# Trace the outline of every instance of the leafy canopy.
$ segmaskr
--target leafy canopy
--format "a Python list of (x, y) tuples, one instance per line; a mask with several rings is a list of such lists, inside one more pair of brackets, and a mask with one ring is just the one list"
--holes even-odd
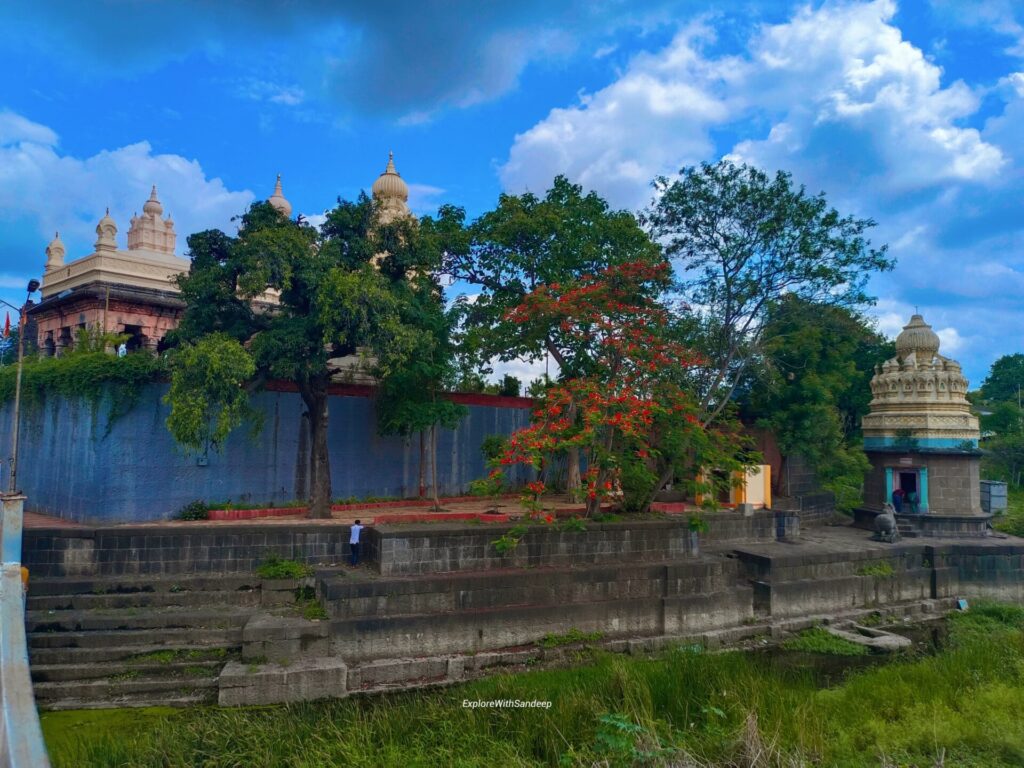
[(763, 351), (756, 372), (741, 398), (744, 415), (772, 431), (784, 455), (801, 454), (809, 461), (825, 488), (834, 493), (838, 509), (852, 509), (860, 500), (861, 485), (869, 465), (861, 445), (859, 423), (868, 410), (870, 381), (875, 365), (894, 355), (894, 346), (879, 335), (868, 321), (846, 308), (818, 304), (790, 294), (770, 306), (764, 331)]
[(789, 173), (779, 172), (773, 178), (757, 168), (725, 161), (683, 169), (678, 179), (657, 178), (655, 203), (644, 213), (643, 221), (677, 267), (681, 279), (678, 287), (687, 303), (688, 332), (706, 361), (693, 369), (691, 378), (699, 399), (705, 423), (720, 415), (759, 348), (770, 307), (788, 293), (817, 304), (854, 308), (873, 302), (865, 288), (871, 273), (891, 269), (894, 263), (886, 257), (886, 248), (872, 248), (864, 235), (875, 222), (842, 215), (829, 206), (823, 194), (809, 195), (802, 186), (796, 188)]
[(593, 352), (574, 337), (541, 321), (510, 323), (507, 315), (541, 285), (554, 286), (598, 273), (608, 267), (626, 263), (654, 264), (661, 261), (659, 248), (653, 244), (629, 211), (613, 211), (597, 193), (584, 194), (582, 188), (559, 175), (543, 198), (531, 193), (501, 196), (495, 209), (482, 215), (467, 228), (465, 240), (446, 254), (443, 270), (447, 275), (483, 288), (471, 303), (463, 296), (458, 305), (461, 311), (463, 347), (483, 367), (492, 357), (507, 360), (518, 358), (537, 359), (549, 352), (564, 372), (578, 371)]
[(303, 222), (286, 219), (267, 203), (256, 203), (242, 216), (237, 238), (212, 230), (189, 237), (193, 268), (178, 281), (188, 308), (172, 339), (180, 347), (173, 353), (173, 386), (167, 398), (173, 409), (168, 424), (179, 441), (192, 447), (211, 439), (219, 444), (245, 414), (243, 389), (248, 380), (282, 379), (296, 382), (304, 396), (325, 395), (331, 372), (327, 360), (366, 352), (376, 359), (375, 374), (385, 378), (399, 370), (430, 333), (410, 320), (405, 306), (418, 292), (431, 295), (435, 288), (428, 271), (439, 264), (442, 244), (438, 231), (444, 223), (426, 220), (422, 227), (408, 220), (376, 224), (374, 203), (363, 195), (357, 202), (340, 201), (319, 231)]

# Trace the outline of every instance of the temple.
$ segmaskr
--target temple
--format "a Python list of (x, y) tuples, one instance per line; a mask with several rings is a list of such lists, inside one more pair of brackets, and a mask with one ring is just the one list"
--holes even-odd
[(896, 339), (896, 356), (877, 367), (871, 382), (870, 412), (862, 419), (864, 446), (872, 467), (865, 483), (863, 514), (880, 513), (886, 504), (892, 504), (905, 534), (928, 535), (986, 535), (988, 516), (983, 515), (980, 502), (980, 478), (979, 423), (966, 398), (968, 383), (957, 362), (939, 354), (940, 339), (919, 313), (914, 315)]
[[(30, 327), (35, 326), (38, 349), (42, 355), (58, 356), (73, 346), (79, 331), (86, 330), (128, 335), (127, 348), (162, 351), (166, 334), (177, 326), (185, 307), (175, 281), (176, 276), (189, 270), (190, 260), (175, 254), (177, 236), (172, 216), (164, 217), (164, 209), (154, 185), (140, 215), (133, 215), (127, 234), (127, 250), (118, 247), (118, 228), (108, 209), (97, 225), (93, 253), (68, 262), (66, 248), (58, 233), (47, 247), (45, 269), (41, 281), (42, 302), (29, 307)], [(373, 184), (372, 193), (380, 221), (392, 221), (401, 216), (411, 216), (408, 206), (408, 187), (395, 168), (392, 153), (385, 170)], [(273, 193), (266, 201), (285, 216), (291, 217), (293, 207), (283, 194), (281, 177), (278, 173)], [(354, 361), (346, 359), (339, 367), (352, 378), (361, 378)], [(273, 303), (274, 297), (268, 292), (264, 299)]]
[(42, 355), (59, 355), (74, 344), (78, 329), (101, 329), (105, 332), (129, 335), (127, 347), (159, 350), (165, 334), (177, 325), (184, 307), (172, 279), (178, 274), (189, 270), (189, 261), (174, 254), (177, 236), (171, 216), (163, 217), (163, 208), (154, 185), (141, 215), (132, 216), (127, 236), (127, 250), (118, 249), (118, 229), (108, 210), (96, 226), (97, 237), (92, 254), (70, 262), (65, 261), (66, 250), (58, 232), (46, 249), (46, 263), (41, 282), (42, 301), (31, 308), (30, 315), (37, 328), (37, 343)]

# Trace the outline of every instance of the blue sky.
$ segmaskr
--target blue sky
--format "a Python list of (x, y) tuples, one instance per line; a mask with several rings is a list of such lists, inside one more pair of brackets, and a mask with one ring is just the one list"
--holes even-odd
[(45, 245), (59, 228), (73, 258), (90, 253), (95, 224), (108, 205), (124, 239), (128, 221), (156, 183), (181, 236), (206, 227), (224, 227), (254, 199), (268, 197), (278, 171), (295, 210), (312, 216), (373, 183), (393, 149), (416, 211), (427, 214), (443, 201), (465, 206), (472, 216), (492, 207), (501, 190), (543, 192), (558, 172), (597, 191), (618, 207), (639, 209), (650, 200), (650, 179), (705, 160), (733, 157), (773, 170), (781, 167), (844, 211), (878, 220), (872, 240), (889, 244), (898, 269), (874, 281), (879, 327), (894, 335), (917, 305), (941, 335), (944, 352), (961, 360), (975, 387), (997, 356), (1024, 350), (1024, 3), (1013, 0), (877, 0), (870, 2), (609, 2), (563, 1), (368, 3), (327, 0), (181, 0), (174, 2), (38, 0), (0, 4), (0, 298), (19, 303), (19, 287), (43, 271)]

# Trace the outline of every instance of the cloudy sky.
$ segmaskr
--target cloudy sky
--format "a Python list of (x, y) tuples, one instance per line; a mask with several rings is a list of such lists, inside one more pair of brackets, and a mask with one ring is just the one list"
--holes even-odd
[(813, 192), (823, 191), (841, 211), (877, 219), (873, 240), (888, 243), (899, 267), (874, 282), (880, 328), (894, 334), (917, 305), (976, 385), (998, 355), (1024, 350), (1024, 4), (1017, 0), (895, 0), (816, 2), (519, 0), (515, 3), (430, 0), (373, 3), (333, 0), (179, 0), (175, 2), (18, 0), (0, 5), (0, 299), (20, 303), (19, 287), (43, 271), (45, 244), (59, 228), (73, 258), (90, 253), (96, 222), (108, 205), (125, 238), (127, 223), (155, 183), (181, 234), (210, 227), (231, 228), (231, 217), (270, 192), (278, 171), (296, 211), (312, 215), (369, 187), (394, 149), (399, 170), (411, 185), (413, 209), (425, 214), (444, 201), (464, 206), (472, 216), (492, 207), (501, 190), (543, 192), (559, 172), (605, 196), (614, 206), (636, 209), (648, 203), (652, 177), (727, 156), (773, 169), (787, 169)]

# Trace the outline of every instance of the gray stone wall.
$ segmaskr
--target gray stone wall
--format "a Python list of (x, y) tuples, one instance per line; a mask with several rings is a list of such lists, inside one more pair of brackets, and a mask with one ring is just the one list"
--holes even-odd
[[(675, 519), (602, 523), (588, 522), (584, 531), (562, 530), (549, 526), (534, 526), (523, 535), (515, 548), (506, 553), (499, 552), (493, 542), (511, 529), (511, 525), (490, 525), (475, 527), (449, 525), (389, 526), (374, 531), (381, 574), (390, 576), (445, 572), (474, 571), (520, 567), (540, 567), (664, 561), (688, 556), (694, 552), (694, 541), (687, 518)], [(770, 540), (778, 537), (780, 524), (786, 536), (798, 535), (798, 518), (763, 511), (747, 516), (737, 513), (718, 512), (705, 515), (709, 530), (698, 538), (703, 541), (752, 540)]]
[[(909, 452), (901, 456), (911, 458), (914, 466), (928, 468), (928, 512), (941, 515), (982, 515), (980, 500), (980, 457), (967, 454), (946, 454)], [(868, 452), (872, 467), (865, 481), (864, 504), (867, 508), (880, 509), (887, 500), (886, 496), (885, 468), (889, 465), (898, 471), (901, 454), (888, 452)]]
[[(313, 564), (341, 563), (349, 556), (349, 526), (306, 523), (301, 526), (251, 525), (183, 526), (179, 529), (139, 526), (87, 529), (26, 529), (23, 541), (23, 563), (36, 577), (207, 574), (250, 573), (272, 556)], [(376, 556), (369, 542), (363, 556), (370, 558)]]
[(929, 511), (936, 514), (967, 515), (982, 515), (980, 500), (980, 458), (975, 456), (939, 455), (927, 455), (925, 463), (928, 468), (928, 491)]
[[(226, 523), (27, 529), (24, 536), (23, 562), (35, 576), (99, 576), (251, 573), (271, 556), (312, 564), (328, 565), (345, 562), (349, 556), (349, 526), (311, 521), (284, 524)], [(499, 553), (493, 542), (511, 529), (510, 525), (421, 524), (368, 527), (364, 532), (361, 559), (385, 575), (405, 575), (527, 567), (646, 563), (686, 558), (694, 553), (694, 540), (687, 518), (587, 524), (585, 531), (563, 530), (547, 525), (532, 527), (510, 554)], [(708, 514), (709, 531), (699, 536), (703, 541), (772, 540), (781, 532), (790, 537), (798, 535), (798, 517), (762, 512), (749, 516), (733, 513)]]

